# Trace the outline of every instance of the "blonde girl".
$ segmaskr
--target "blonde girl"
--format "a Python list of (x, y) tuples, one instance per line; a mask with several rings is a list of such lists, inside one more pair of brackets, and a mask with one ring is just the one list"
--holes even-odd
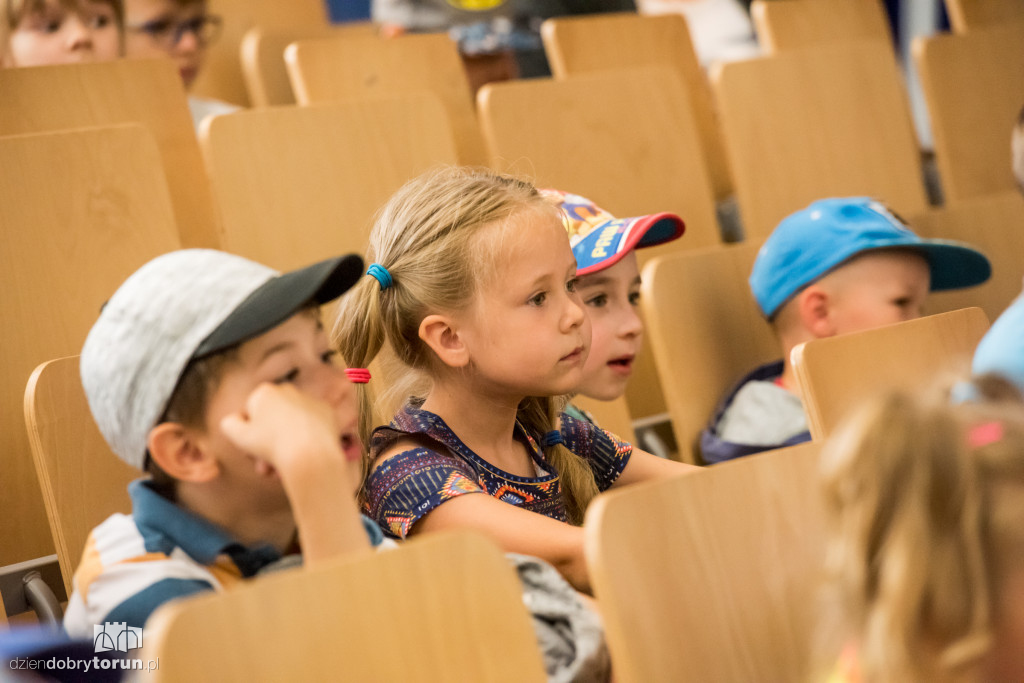
[[(366, 367), (386, 345), (406, 370), (409, 399), (389, 425), (373, 431), (363, 492), (365, 509), (394, 538), (449, 528), (475, 528), (493, 536), (507, 550), (541, 557), (555, 566), (577, 589), (589, 591), (589, 580), (583, 563), (581, 523), (588, 503), (600, 490), (645, 479), (685, 472), (686, 466), (644, 453), (592, 425), (559, 415), (566, 395), (579, 384), (590, 343), (590, 326), (576, 289), (576, 263), (558, 210), (529, 183), (483, 170), (450, 168), (415, 178), (398, 191), (382, 210), (370, 237), (368, 274), (341, 303), (336, 339), (349, 365)], [(369, 432), (370, 408), (364, 404), (364, 436)]]
[(829, 444), (823, 454), (824, 489), (831, 528), (827, 567), (846, 652), (831, 681), (911, 682), (1024, 681), (1024, 411), (1020, 403), (1011, 402), (950, 405), (945, 401), (932, 403), (904, 395), (891, 395), (870, 406)]

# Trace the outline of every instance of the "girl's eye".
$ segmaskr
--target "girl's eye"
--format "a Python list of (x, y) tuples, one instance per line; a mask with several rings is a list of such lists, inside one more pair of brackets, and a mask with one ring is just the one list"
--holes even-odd
[(59, 32), (62, 22), (59, 20), (47, 20), (43, 26), (43, 31), (46, 33), (51, 34)]
[(585, 304), (590, 307), (599, 308), (603, 307), (607, 305), (608, 299), (607, 295), (602, 293), (594, 296), (586, 300)]
[(292, 383), (296, 381), (299, 375), (299, 371), (298, 368), (294, 368), (285, 374), (277, 378), (272, 382), (275, 384), (279, 384)]
[(631, 292), (629, 295), (629, 303), (633, 306), (639, 305), (640, 297), (641, 296), (639, 292)]
[(542, 306), (546, 299), (546, 292), (541, 292), (536, 294), (528, 300), (528, 304), (535, 306)]
[(321, 355), (321, 361), (325, 364), (329, 365), (333, 365), (338, 352), (332, 349), (325, 352)]
[(111, 25), (112, 21), (113, 21), (111, 16), (101, 14), (93, 17), (91, 24), (94, 29), (101, 29)]
[(900, 308), (904, 308), (908, 306), (911, 302), (909, 298), (898, 298), (893, 301), (894, 305)]
[(566, 282), (566, 291), (570, 293), (576, 292), (579, 280), (578, 278), (574, 277)]

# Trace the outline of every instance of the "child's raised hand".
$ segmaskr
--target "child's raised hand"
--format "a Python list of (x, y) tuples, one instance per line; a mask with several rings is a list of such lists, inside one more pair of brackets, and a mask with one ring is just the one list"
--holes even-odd
[(221, 428), (230, 441), (256, 458), (258, 462), (267, 465), (280, 472), (298, 462), (315, 460), (326, 455), (340, 465), (343, 460), (340, 441), (340, 429), (329, 405), (302, 392), (292, 385), (263, 383), (248, 396), (242, 410), (227, 416), (221, 421)]

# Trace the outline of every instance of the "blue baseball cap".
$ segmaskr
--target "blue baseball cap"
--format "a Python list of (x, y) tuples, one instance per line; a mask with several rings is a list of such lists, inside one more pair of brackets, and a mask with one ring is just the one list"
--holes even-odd
[(931, 273), (931, 291), (965, 288), (985, 282), (991, 276), (991, 266), (984, 254), (966, 244), (949, 240), (921, 238), (880, 202), (866, 197), (820, 199), (782, 220), (760, 249), (749, 279), (751, 290), (764, 315), (770, 318), (799, 291), (857, 255), (870, 250), (901, 248), (914, 248), (928, 260)]
[(632, 249), (653, 246), (677, 239), (685, 231), (685, 224), (679, 216), (669, 213), (660, 213), (625, 219), (617, 219), (587, 198), (553, 189), (541, 189), (540, 193), (549, 201), (560, 208), (564, 224), (569, 235), (570, 243), (577, 261), (577, 275), (586, 275), (614, 265)]
[(972, 374), (979, 375), (990, 373), (998, 374), (1011, 382), (1024, 394), (1024, 294), (1022, 294), (1001, 314), (981, 340), (975, 352), (972, 363)]

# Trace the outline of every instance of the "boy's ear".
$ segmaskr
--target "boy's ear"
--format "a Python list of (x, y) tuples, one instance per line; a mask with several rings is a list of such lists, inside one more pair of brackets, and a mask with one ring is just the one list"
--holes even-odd
[(418, 333), (420, 338), (430, 347), (443, 363), (454, 368), (465, 367), (469, 362), (469, 356), (468, 349), (454, 325), (454, 321), (448, 316), (433, 314), (424, 318), (419, 325)]
[(213, 480), (220, 472), (219, 464), (198, 442), (195, 431), (187, 428), (183, 424), (172, 422), (165, 422), (159, 424), (150, 430), (147, 441), (150, 456), (161, 469), (176, 480), (195, 483), (204, 483)]
[(830, 294), (826, 289), (815, 284), (811, 284), (798, 295), (798, 311), (801, 323), (805, 330), (817, 338), (831, 337), (836, 334), (830, 313), (832, 301)]

